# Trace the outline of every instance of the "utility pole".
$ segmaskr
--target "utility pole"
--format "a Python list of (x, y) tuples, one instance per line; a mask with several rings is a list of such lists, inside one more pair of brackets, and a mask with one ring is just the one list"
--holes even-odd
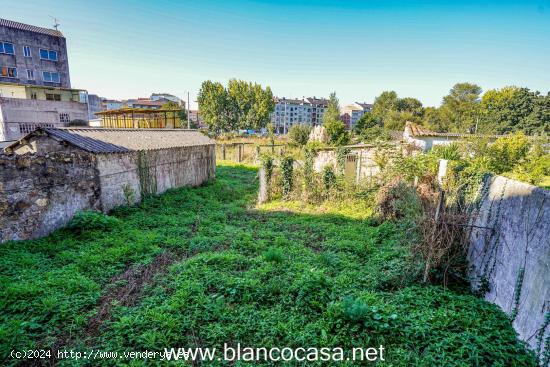
[(190, 100), (189, 96), (189, 92), (187, 92), (187, 122), (188, 124), (187, 128), (190, 129), (190, 107), (189, 100)]

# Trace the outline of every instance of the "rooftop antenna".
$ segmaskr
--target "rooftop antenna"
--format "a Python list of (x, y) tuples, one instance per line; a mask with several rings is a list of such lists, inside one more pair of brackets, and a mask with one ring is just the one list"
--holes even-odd
[(61, 24), (59, 23), (57, 18), (53, 16), (49, 15), (49, 17), (53, 19), (54, 23), (53, 27), (57, 30), (58, 30), (58, 26)]

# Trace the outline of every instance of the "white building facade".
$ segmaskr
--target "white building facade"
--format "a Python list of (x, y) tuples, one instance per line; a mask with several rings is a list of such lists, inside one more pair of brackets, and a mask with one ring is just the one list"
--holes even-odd
[(279, 134), (286, 134), (293, 125), (301, 124), (311, 126), (320, 125), (328, 103), (326, 99), (309, 98), (297, 99), (288, 99), (283, 97), (283, 98), (275, 98), (275, 108), (271, 115), (271, 122), (275, 128), (275, 132)]

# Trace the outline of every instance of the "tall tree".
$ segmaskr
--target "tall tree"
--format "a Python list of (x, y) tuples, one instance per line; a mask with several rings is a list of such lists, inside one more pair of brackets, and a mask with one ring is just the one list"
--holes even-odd
[(270, 114), (274, 108), (273, 96), (270, 88), (263, 89), (259, 84), (233, 79), (228, 82), (228, 87), (224, 88), (220, 83), (208, 81), (204, 82), (199, 93), (199, 109), (210, 130), (219, 133), (225, 131), (231, 131), (239, 129), (259, 129), (265, 127), (269, 121)]
[(218, 82), (213, 82), (208, 80), (202, 83), (198, 96), (199, 110), (202, 117), (208, 126), (209, 130), (217, 134), (226, 131), (230, 131), (236, 129), (236, 121), (233, 107), (226, 90), (222, 84)]
[(377, 97), (375, 99), (372, 110), (372, 113), (374, 117), (383, 123), (388, 116), (391, 111), (396, 111), (398, 104), (398, 97), (396, 91), (384, 91)]
[(340, 118), (340, 112), (339, 101), (337, 97), (335, 92), (330, 94), (327, 108), (323, 116), (323, 125), (329, 137), (331, 143), (339, 145), (348, 143), (348, 136), (345, 130), (345, 126), (344, 122)]
[(419, 122), (423, 113), (422, 103), (417, 99), (409, 97), (403, 98), (398, 98), (396, 91), (385, 91), (375, 98), (372, 114), (377, 120), (381, 122), (384, 128), (388, 130), (401, 130), (404, 128), (406, 121), (412, 121)]
[(468, 83), (458, 83), (453, 86), (448, 95), (444, 97), (440, 110), (443, 123), (442, 126), (446, 131), (459, 132), (466, 132), (472, 129), (478, 121), (480, 112), (480, 97), (482, 90), (477, 84)]
[(514, 132), (521, 131), (527, 134), (531, 134), (544, 133), (545, 127), (548, 132), (550, 124), (550, 105), (544, 105), (548, 97), (542, 96), (538, 91), (533, 92), (526, 88), (520, 88), (512, 86), (487, 91), (483, 96), (481, 104), (483, 117), (480, 131), (485, 132), (504, 134)]

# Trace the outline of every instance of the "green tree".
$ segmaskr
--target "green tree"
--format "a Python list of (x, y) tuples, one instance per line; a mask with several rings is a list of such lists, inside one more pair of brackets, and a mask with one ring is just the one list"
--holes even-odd
[(339, 101), (337, 97), (335, 92), (330, 94), (328, 106), (323, 116), (323, 125), (329, 137), (329, 142), (333, 144), (340, 145), (346, 144), (349, 140), (349, 136), (345, 130), (345, 126), (344, 122), (340, 119), (340, 112)]
[(442, 117), (439, 109), (434, 107), (425, 107), (423, 117), (422, 119), (423, 123), (428, 129), (439, 132), (448, 131), (448, 126), (444, 126)]
[(210, 131), (218, 133), (240, 129), (259, 129), (265, 127), (269, 121), (270, 114), (274, 108), (273, 96), (269, 87), (263, 88), (259, 84), (233, 79), (228, 82), (228, 87), (225, 89), (221, 83), (208, 81), (203, 82), (198, 97), (199, 109), (203, 118), (208, 125)]
[(480, 125), (480, 131), (488, 133), (493, 133), (504, 134), (514, 132), (521, 131), (527, 134), (538, 134), (543, 133), (550, 128), (550, 98), (547, 96), (541, 96), (538, 91), (533, 92), (526, 88), (520, 88), (512, 86), (499, 89), (488, 90), (483, 96), (481, 101), (482, 113), (482, 121)]
[(451, 89), (448, 95), (444, 97), (440, 110), (442, 121), (442, 125), (443, 131), (460, 132), (465, 132), (470, 131), (475, 126), (478, 121), (480, 113), (480, 97), (482, 90), (477, 84), (467, 83), (457, 83)]
[(227, 90), (232, 109), (235, 111), (237, 128), (244, 129), (255, 129), (257, 130), (266, 126), (270, 119), (270, 114), (274, 108), (273, 95), (270, 88), (263, 89), (259, 84), (244, 81), (235, 79), (230, 79)]
[(411, 97), (399, 98), (395, 91), (385, 91), (375, 98), (372, 113), (375, 118), (382, 123), (383, 127), (388, 130), (401, 130), (404, 128), (406, 121), (420, 122), (423, 114), (423, 110), (422, 103), (417, 99)]
[(203, 82), (197, 98), (201, 115), (203, 119), (208, 126), (209, 130), (217, 134), (228, 131), (235, 130), (237, 127), (233, 103), (231, 103), (228, 93), (222, 84), (218, 82), (213, 82), (208, 80)]
[(385, 120), (390, 112), (398, 110), (398, 97), (396, 91), (384, 91), (377, 97), (376, 97), (373, 105), (372, 112), (373, 116), (384, 124)]
[(309, 139), (309, 135), (311, 131), (311, 127), (302, 124), (298, 124), (292, 126), (289, 130), (289, 134), (288, 132), (290, 142), (296, 146), (303, 147), (307, 144)]
[(379, 120), (375, 118), (373, 114), (369, 112), (365, 113), (357, 120), (353, 129), (354, 133), (359, 134), (363, 131), (363, 130), (368, 129), (375, 127), (380, 127), (381, 125)]

